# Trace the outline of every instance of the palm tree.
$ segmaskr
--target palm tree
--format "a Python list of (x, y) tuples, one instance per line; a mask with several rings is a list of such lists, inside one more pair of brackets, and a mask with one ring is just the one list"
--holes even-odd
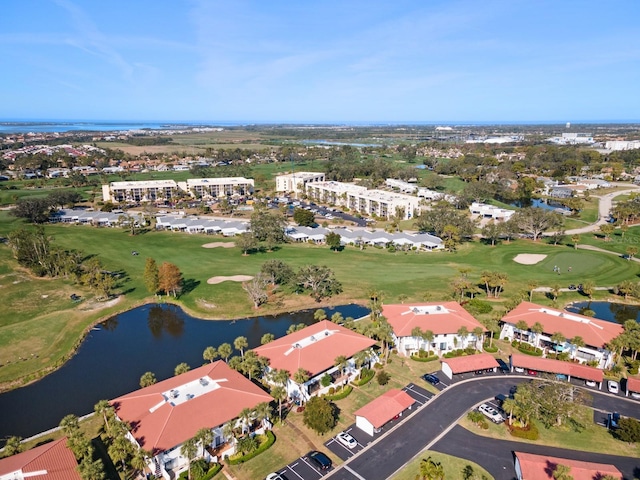
[(101, 459), (94, 460), (89, 456), (83, 457), (78, 466), (78, 472), (82, 480), (104, 480), (106, 477), (104, 471), (104, 465)]
[[(566, 341), (566, 337), (560, 332), (554, 332), (550, 339), (553, 343), (559, 346), (560, 344), (564, 344)], [(558, 351), (557, 347), (556, 349), (555, 348), (556, 352)]]
[(554, 301), (556, 301), (558, 298), (560, 294), (562, 286), (558, 284), (554, 284), (551, 288), (550, 294), (551, 292)]
[(198, 430), (194, 437), (198, 445), (199, 443), (202, 447), (202, 457), (204, 457), (206, 447), (213, 442), (214, 436), (212, 430), (205, 427)]
[(416, 326), (411, 331), (411, 337), (415, 339), (416, 339), (417, 343), (422, 337), (422, 331), (420, 327)]
[(187, 459), (188, 465), (188, 479), (191, 479), (191, 462), (195, 457), (197, 453), (198, 448), (197, 444), (197, 440), (194, 438), (190, 438), (184, 442), (180, 448), (180, 453)]
[(255, 407), (255, 414), (258, 420), (262, 422), (264, 419), (270, 420), (272, 412), (271, 405), (267, 402), (262, 402)]
[(300, 392), (302, 393), (304, 383), (305, 383), (309, 380), (309, 376), (308, 372), (304, 369), (300, 368), (294, 373), (293, 377), (293, 381), (297, 384), (298, 384)]
[(466, 326), (462, 325), (457, 331), (457, 335), (461, 338), (462, 342), (462, 347), (466, 349), (466, 340), (469, 335), (469, 332)]
[(313, 317), (316, 322), (317, 322), (328, 319), (326, 313), (324, 309), (317, 309), (314, 313)]
[(141, 388), (144, 388), (152, 385), (158, 382), (157, 381), (157, 380), (154, 373), (149, 371), (143, 374), (140, 378), (139, 385), (140, 383)]
[(570, 473), (571, 469), (569, 466), (561, 464), (557, 464), (553, 472), (553, 480), (573, 480), (574, 478)]
[(278, 401), (278, 407), (279, 419), (282, 423), (282, 402), (287, 396), (287, 391), (284, 386), (279, 385), (275, 385), (271, 390), (271, 395), (274, 399)]
[(203, 352), (203, 359), (210, 362), (211, 364), (219, 355), (219, 354), (215, 347), (211, 346), (208, 346)]
[(482, 321), (483, 324), (489, 333), (490, 335), (490, 347), (492, 347), (493, 337), (494, 337), (494, 333), (499, 327), (499, 317), (497, 318), (489, 318)]
[(484, 333), (484, 329), (483, 328), (478, 326), (473, 329), (472, 332), (476, 339), (475, 346), (476, 344), (476, 350), (478, 350), (478, 343), (479, 341), (481, 345), (482, 343), (482, 338)]
[(22, 443), (22, 438), (17, 436), (10, 436), (6, 441), (4, 448), (4, 456), (7, 457), (19, 453), (23, 451), (24, 447)]
[(334, 359), (334, 366), (338, 367), (339, 371), (340, 371), (340, 375), (342, 375), (345, 367), (347, 366), (347, 359), (344, 355), (340, 355)]
[(114, 462), (114, 463), (121, 462), (122, 472), (126, 474), (127, 464), (126, 466), (126, 461), (133, 452), (133, 444), (123, 435), (119, 435), (115, 437), (108, 448), (108, 452), (109, 456)]
[(101, 400), (95, 404), (94, 409), (95, 413), (102, 416), (104, 421), (104, 427), (106, 431), (108, 431), (109, 425), (109, 420), (114, 414), (114, 409), (112, 405), (106, 400)]
[(248, 348), (248, 343), (247, 338), (243, 336), (238, 336), (234, 341), (234, 347), (238, 350), (240, 351), (242, 359), (243, 357), (244, 359), (244, 350), (247, 346)]
[(145, 468), (147, 467), (147, 463), (148, 459), (153, 455), (149, 452), (139, 447), (135, 452), (131, 460), (131, 466), (139, 472), (144, 473)]
[(574, 336), (569, 342), (571, 343), (572, 347), (572, 358), (575, 358), (578, 349), (585, 346), (585, 342), (583, 338), (580, 336)]
[(541, 323), (536, 321), (531, 327), (530, 331), (536, 335), (536, 339), (535, 346), (539, 348), (539, 344), (540, 336), (544, 331), (544, 327)]
[(517, 405), (515, 400), (511, 398), (506, 398), (508, 399), (505, 399), (502, 405), (502, 409), (509, 414), (509, 424), (513, 423), (512, 422), (513, 417), (515, 410), (516, 412)]
[(230, 357), (233, 352), (231, 345), (228, 343), (222, 343), (218, 348), (218, 352), (221, 358), (224, 358), (225, 362), (229, 363), (228, 362), (229, 357)]
[(273, 341), (275, 338), (274, 334), (270, 333), (265, 333), (261, 338), (261, 345), (264, 345)]
[(230, 421), (225, 424), (224, 425), (222, 429), (222, 434), (225, 439), (226, 442), (230, 444), (236, 439), (236, 432), (234, 422)]
[(519, 320), (515, 325), (516, 330), (518, 330), (519, 338), (520, 342), (521, 340), (522, 342), (523, 332), (528, 331), (528, 324), (523, 320)]
[(174, 376), (178, 376), (185, 373), (189, 371), (191, 367), (186, 363), (182, 362), (175, 367), (174, 372)]
[(77, 416), (72, 414), (68, 414), (61, 420), (59, 425), (62, 430), (67, 437), (71, 437), (75, 435), (75, 434), (79, 432), (79, 421)]
[(368, 356), (367, 352), (363, 350), (356, 353), (353, 357), (353, 358), (356, 368), (360, 370), (367, 360)]
[(249, 425), (251, 420), (253, 416), (253, 412), (252, 410), (248, 408), (243, 408), (245, 409), (242, 409), (239, 415), (239, 419), (241, 420), (242, 430), (243, 434), (245, 431), (245, 426), (246, 428), (248, 433), (249, 429)]
[(440, 464), (442, 463), (434, 461), (430, 456), (426, 459), (422, 459), (420, 463), (420, 474), (423, 480), (444, 480), (444, 467)]
[(427, 331), (422, 332), (422, 337), (427, 343), (427, 357), (429, 357), (430, 356), (431, 346), (432, 343), (435, 338), (435, 336), (434, 332), (430, 330), (425, 330)]
[(282, 386), (286, 388), (286, 386), (289, 380), (290, 375), (288, 371), (284, 369), (273, 369), (270, 373), (271, 380), (278, 385)]

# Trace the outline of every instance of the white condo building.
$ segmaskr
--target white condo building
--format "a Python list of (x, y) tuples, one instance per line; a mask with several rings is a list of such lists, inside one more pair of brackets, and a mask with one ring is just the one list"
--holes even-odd
[(309, 197), (320, 202), (348, 207), (351, 211), (360, 213), (364, 215), (375, 215), (382, 218), (388, 218), (396, 213), (398, 208), (404, 211), (403, 219), (411, 219), (419, 213), (419, 198), (404, 194), (378, 190), (369, 190), (365, 187), (340, 182), (330, 181), (328, 182), (314, 182), (306, 184), (306, 192)]
[(285, 174), (276, 176), (276, 191), (280, 193), (294, 193), (297, 195), (304, 192), (308, 183), (313, 182), (325, 182), (325, 174), (318, 172), (292, 172), (294, 173)]
[(177, 196), (178, 189), (196, 198), (215, 198), (236, 195), (245, 195), (253, 192), (254, 186), (254, 180), (241, 177), (223, 177), (221, 178), (203, 178), (189, 179), (185, 182), (176, 182), (172, 180), (135, 181), (113, 182), (102, 185), (103, 201), (108, 202), (145, 202), (168, 201)]

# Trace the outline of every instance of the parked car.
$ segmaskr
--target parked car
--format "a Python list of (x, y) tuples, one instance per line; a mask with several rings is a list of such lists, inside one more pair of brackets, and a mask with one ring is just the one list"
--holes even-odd
[(288, 479), (284, 474), (280, 473), (271, 473), (264, 479), (267, 480), (288, 480)]
[(640, 400), (640, 393), (638, 392), (631, 392), (630, 394), (631, 398), (635, 399)]
[(484, 370), (483, 370), (479, 369), (481, 370), (476, 370), (474, 373), (474, 375), (482, 375), (484, 372)]
[(504, 419), (500, 413), (494, 408), (489, 405), (485, 404), (481, 404), (478, 408), (478, 410), (495, 423), (500, 423), (504, 421)]
[(616, 429), (619, 427), (620, 415), (619, 413), (615, 412), (607, 414), (607, 427), (610, 429)]
[(495, 396), (495, 399), (498, 405), (501, 407), (504, 402), (508, 397), (506, 395), (502, 394), (499, 394)]
[(321, 470), (329, 470), (332, 466), (332, 462), (330, 458), (325, 454), (321, 452), (317, 451), (311, 451), (307, 456), (312, 463)]
[(528, 369), (527, 374), (531, 376), (536, 376), (537, 374), (538, 373), (534, 370), (529, 370)]
[(438, 377), (436, 375), (432, 374), (426, 374), (421, 377), (425, 380), (433, 385), (436, 385), (440, 383), (440, 381)]
[(509, 395), (511, 397), (513, 397), (517, 391), (517, 386), (515, 385), (510, 388)]
[(516, 373), (524, 373), (524, 368), (520, 367), (515, 367), (514, 369)]
[(562, 380), (566, 381), (568, 379), (566, 375), (562, 374), (557, 374), (556, 377), (557, 380)]
[(618, 394), (619, 392), (619, 386), (618, 382), (610, 380), (608, 381), (607, 382), (607, 387), (609, 392), (614, 394)]
[(357, 446), (357, 442), (355, 438), (349, 434), (345, 432), (340, 432), (340, 433), (336, 435), (336, 440), (343, 445), (348, 448), (351, 449), (355, 448)]
[(592, 387), (596, 387), (597, 385), (595, 381), (591, 380), (586, 380), (585, 383), (586, 386)]

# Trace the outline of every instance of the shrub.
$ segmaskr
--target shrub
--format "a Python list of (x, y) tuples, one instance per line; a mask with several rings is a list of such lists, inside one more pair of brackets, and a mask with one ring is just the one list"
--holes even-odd
[(330, 387), (328, 390), (328, 395), (333, 395), (335, 392), (335, 387)]
[(381, 366), (383, 365), (378, 362), (374, 364), (374, 369), (379, 370), (384, 367)]
[(271, 447), (276, 440), (275, 436), (272, 431), (266, 431), (266, 441), (263, 441), (257, 449), (250, 453), (246, 455), (242, 456), (238, 458), (231, 458), (227, 461), (230, 465), (234, 465), (238, 464), (243, 463), (253, 458), (262, 453)]
[(324, 387), (326, 387), (330, 385), (332, 381), (332, 377), (330, 375), (326, 374), (321, 377), (321, 385)]
[(518, 427), (514, 425), (509, 427), (511, 435), (515, 437), (530, 440), (537, 440), (539, 437), (539, 432), (535, 424), (531, 423), (525, 428)]
[(333, 401), (340, 400), (345, 398), (353, 391), (353, 387), (350, 385), (348, 385), (339, 392), (334, 395), (330, 394), (325, 395), (324, 398), (326, 398), (329, 400)]
[[(192, 463), (191, 468), (192, 478), (196, 480), (210, 480), (222, 469), (222, 465), (219, 463), (215, 463), (207, 464), (203, 459), (199, 459)], [(193, 467), (197, 468), (198, 462), (204, 462), (205, 468), (204, 472), (200, 476), (196, 476), (196, 473)], [(188, 470), (183, 472), (182, 472), (178, 478), (180, 480), (187, 480), (188, 476)], [(208, 472), (206, 469), (208, 466)]]
[(493, 309), (493, 306), (489, 302), (479, 299), (475, 298), (468, 301), (464, 306), (467, 311), (473, 315), (478, 315), (490, 313)]
[(385, 371), (381, 370), (377, 373), (376, 377), (377, 383), (382, 386), (387, 384), (389, 382), (390, 378), (389, 374)]
[(360, 373), (360, 378), (357, 380), (352, 381), (353, 384), (357, 386), (362, 386), (370, 382), (373, 378), (375, 374), (375, 372), (374, 371), (369, 369), (363, 368)]
[(498, 347), (496, 346), (491, 346), (487, 343), (483, 345), (483, 350), (488, 353), (495, 353), (498, 351)]
[(521, 353), (534, 356), (542, 356), (543, 351), (539, 348), (534, 347), (534, 346), (524, 342), (522, 342), (518, 344), (517, 348)]
[(428, 362), (438, 360), (439, 357), (436, 355), (432, 355), (428, 357), (426, 356), (422, 357), (414, 355), (413, 354), (410, 358), (415, 361), (422, 362)]

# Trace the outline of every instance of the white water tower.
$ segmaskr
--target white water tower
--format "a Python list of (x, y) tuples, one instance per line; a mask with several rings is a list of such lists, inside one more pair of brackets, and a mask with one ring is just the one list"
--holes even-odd
[(566, 129), (570, 129), (571, 125), (570, 121), (569, 123), (568, 121), (566, 124)]

